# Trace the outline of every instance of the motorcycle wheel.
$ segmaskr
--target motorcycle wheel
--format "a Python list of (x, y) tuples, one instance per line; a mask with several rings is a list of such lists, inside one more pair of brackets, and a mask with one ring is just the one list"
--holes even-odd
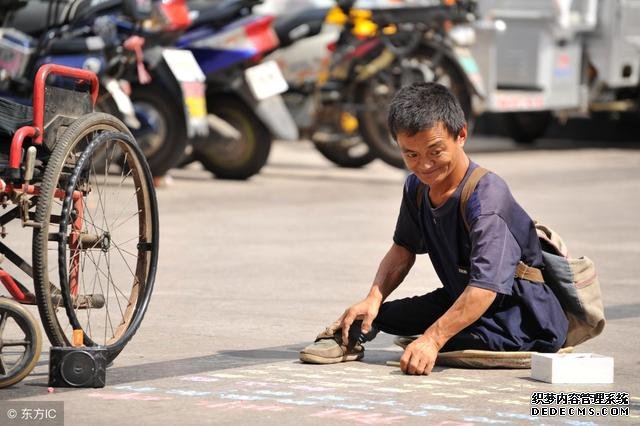
[(173, 100), (168, 100), (164, 95), (166, 91), (159, 87), (151, 85), (137, 86), (132, 90), (131, 98), (138, 116), (144, 115), (146, 119), (140, 122), (148, 121), (149, 129), (143, 128), (133, 132), (147, 159), (153, 176), (162, 176), (179, 163), (189, 142), (187, 135), (182, 104)]
[(473, 121), (471, 114), (471, 97), (463, 77), (456, 67), (447, 56), (438, 53), (433, 49), (427, 46), (422, 46), (406, 60), (407, 64), (399, 62), (380, 72), (356, 88), (355, 101), (363, 107), (358, 114), (360, 129), (363, 139), (369, 146), (373, 154), (391, 166), (404, 169), (405, 165), (401, 152), (389, 132), (386, 124), (387, 120), (388, 107), (395, 92), (405, 85), (420, 81), (433, 81), (444, 85), (450, 89), (459, 101), (467, 119), (468, 129), (472, 129)]
[(551, 111), (536, 111), (532, 112), (521, 112), (504, 114), (505, 129), (507, 133), (516, 143), (524, 145), (531, 145), (535, 143), (538, 138), (542, 137), (551, 123), (553, 117)]
[(241, 101), (234, 97), (218, 95), (207, 99), (208, 112), (224, 120), (239, 132), (239, 138), (225, 138), (213, 139), (211, 133), (209, 138), (194, 145), (194, 158), (202, 163), (205, 168), (220, 179), (245, 180), (258, 173), (266, 163), (270, 152), (272, 140), (270, 132), (259, 120), (253, 111)]
[(346, 144), (342, 142), (314, 142), (314, 146), (320, 153), (324, 157), (338, 166), (345, 168), (362, 168), (377, 158), (365, 143), (360, 140), (359, 142)]

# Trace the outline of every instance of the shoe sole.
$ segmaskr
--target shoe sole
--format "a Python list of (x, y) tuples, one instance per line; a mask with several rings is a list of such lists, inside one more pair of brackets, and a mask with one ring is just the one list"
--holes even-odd
[(338, 357), (329, 358), (320, 356), (301, 352), (299, 357), (300, 361), (305, 363), (318, 364), (331, 364), (350, 361), (356, 361), (362, 359), (364, 355), (364, 351), (357, 354), (348, 354)]

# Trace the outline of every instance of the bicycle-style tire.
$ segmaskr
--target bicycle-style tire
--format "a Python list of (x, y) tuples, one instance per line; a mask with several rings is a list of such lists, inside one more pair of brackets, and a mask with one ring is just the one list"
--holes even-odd
[[(5, 365), (6, 359), (0, 358), (0, 388), (4, 388), (19, 382), (29, 374), (35, 366), (40, 356), (42, 344), (42, 337), (39, 325), (31, 313), (23, 306), (17, 302), (0, 296), (0, 355), (8, 356), (4, 351), (5, 347), (18, 346), (24, 346), (24, 352), (20, 354), (13, 365)], [(10, 317), (24, 334), (24, 340), (9, 339), (4, 335)]]
[[(143, 153), (129, 132), (118, 131), (123, 125), (115, 117), (101, 113), (92, 113), (81, 118), (70, 126), (58, 141), (46, 166), (36, 206), (35, 220), (42, 225), (34, 229), (33, 242), (34, 283), (39, 312), (47, 335), (54, 346), (66, 346), (71, 344), (74, 329), (83, 329), (83, 345), (107, 347), (110, 359), (115, 358), (138, 328), (151, 296), (157, 264), (158, 248), (158, 225), (157, 204), (151, 173)], [(132, 222), (134, 237), (126, 242), (136, 246), (128, 250), (119, 247), (114, 234), (109, 226), (123, 226), (107, 207), (109, 194), (121, 197), (119, 190), (131, 191), (133, 195), (125, 199), (133, 202), (134, 214), (139, 220)], [(91, 165), (92, 155), (107, 162), (100, 177)], [(92, 283), (85, 278), (85, 266), (89, 270), (92, 262), (95, 274), (91, 291), (86, 290)], [(111, 250), (116, 258), (121, 257), (126, 267), (112, 270)], [(104, 339), (98, 337), (98, 321), (94, 318), (104, 314)], [(120, 310), (121, 318), (111, 321), (111, 301)], [(127, 283), (129, 272), (133, 278), (130, 288), (120, 289), (120, 281)], [(96, 244), (84, 246), (77, 242), (92, 236)], [(81, 210), (69, 198), (81, 193)], [(133, 268), (126, 260), (125, 254), (136, 258)], [(122, 168), (119, 175), (113, 175), (112, 165)], [(68, 225), (77, 219), (81, 224), (78, 229)], [(120, 209), (120, 203), (112, 203), (114, 213)], [(102, 258), (106, 262), (107, 274), (101, 268)], [(115, 273), (125, 271), (114, 280)], [(118, 294), (123, 294), (124, 300), (118, 300)], [(110, 153), (105, 158), (100, 152)], [(95, 220), (93, 216), (100, 217), (102, 221)], [(103, 287), (102, 279), (108, 280)], [(51, 271), (57, 266), (57, 273)]]

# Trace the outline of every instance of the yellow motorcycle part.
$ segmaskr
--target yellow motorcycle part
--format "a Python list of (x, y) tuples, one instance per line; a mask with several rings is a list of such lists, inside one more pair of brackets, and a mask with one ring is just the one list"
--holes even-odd
[(344, 25), (347, 21), (347, 16), (343, 12), (341, 8), (337, 6), (333, 6), (330, 10), (325, 18), (325, 22), (331, 24), (340, 25)]
[(348, 134), (355, 132), (358, 128), (358, 122), (357, 118), (353, 115), (347, 112), (342, 112), (340, 119), (341, 123), (341, 127), (344, 132)]

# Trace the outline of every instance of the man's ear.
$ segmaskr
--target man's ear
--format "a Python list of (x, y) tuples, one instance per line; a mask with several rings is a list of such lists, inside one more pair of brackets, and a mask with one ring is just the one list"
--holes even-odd
[(458, 134), (456, 141), (456, 143), (460, 145), (460, 147), (464, 147), (465, 141), (466, 143), (468, 127), (466, 123), (465, 124), (461, 129)]

